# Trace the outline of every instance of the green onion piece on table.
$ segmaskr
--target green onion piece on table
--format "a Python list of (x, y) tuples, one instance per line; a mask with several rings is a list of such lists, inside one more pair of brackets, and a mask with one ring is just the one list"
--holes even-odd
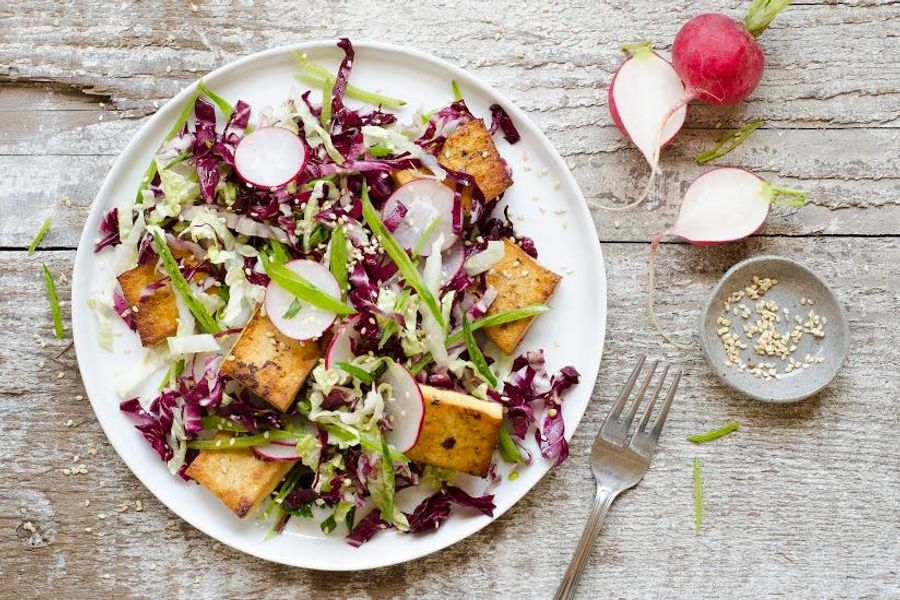
[(702, 480), (701, 463), (699, 458), (695, 456), (693, 463), (693, 486), (694, 508), (694, 518), (695, 532), (699, 532), (702, 524), (703, 514)]
[(41, 227), (33, 239), (28, 248), (28, 254), (29, 256), (33, 255), (36, 250), (51, 227), (52, 223), (52, 219), (48, 217), (44, 221)]
[(688, 441), (697, 444), (709, 442), (724, 436), (732, 432), (737, 430), (741, 427), (740, 423), (735, 422), (731, 422), (719, 428), (706, 432), (692, 435), (687, 438)]
[(56, 287), (54, 281), (50, 272), (46, 265), (42, 265), (44, 278), (47, 290), (50, 307), (53, 321), (55, 338), (60, 339), (64, 338), (64, 329), (61, 315), (61, 311)]
[(739, 146), (757, 129), (766, 123), (761, 120), (756, 120), (747, 124), (735, 131), (731, 132), (717, 140), (714, 146), (709, 150), (695, 156), (695, 163), (702, 165), (727, 154)]

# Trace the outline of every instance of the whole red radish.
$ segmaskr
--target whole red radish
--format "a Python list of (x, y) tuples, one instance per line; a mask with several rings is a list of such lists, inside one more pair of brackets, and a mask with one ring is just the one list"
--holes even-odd
[(756, 39), (767, 27), (777, 14), (789, 4), (791, 0), (753, 0), (746, 16), (742, 22), (725, 15), (716, 13), (702, 14), (691, 19), (683, 25), (676, 35), (672, 48), (672, 65), (687, 88), (685, 103), (693, 100), (716, 105), (733, 105), (747, 98), (756, 88), (762, 76), (765, 64), (763, 51)]

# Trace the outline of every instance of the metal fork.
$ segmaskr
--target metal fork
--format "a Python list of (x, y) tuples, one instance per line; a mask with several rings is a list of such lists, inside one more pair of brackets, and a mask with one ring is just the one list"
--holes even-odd
[(646, 361), (646, 357), (642, 355), (597, 435), (592, 448), (591, 466), (597, 485), (593, 508), (572, 559), (554, 597), (558, 600), (573, 598), (585, 564), (610, 506), (620, 493), (637, 485), (647, 471), (682, 374), (681, 369), (677, 369), (652, 428), (648, 429), (653, 410), (669, 373), (669, 366), (665, 365), (655, 387), (651, 398), (636, 428), (629, 437), (629, 431), (645, 394), (650, 386), (659, 361), (653, 362), (636, 395), (623, 417), (623, 411)]

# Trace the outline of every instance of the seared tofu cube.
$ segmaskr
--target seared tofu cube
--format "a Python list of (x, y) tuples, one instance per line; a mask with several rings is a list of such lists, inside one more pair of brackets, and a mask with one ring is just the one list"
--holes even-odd
[(482, 120), (478, 119), (461, 125), (448, 136), (438, 158), (438, 162), (444, 167), (472, 175), (486, 200), (492, 200), (504, 192), (513, 182), (505, 162), (499, 154), (489, 131)]
[(414, 180), (431, 176), (431, 172), (417, 169), (403, 169), (401, 170), (392, 171), (390, 175), (396, 186), (396, 187), (400, 187)]
[[(497, 289), (497, 296), (487, 311), (487, 316), (531, 305), (546, 303), (554, 292), (561, 279), (558, 275), (543, 267), (520, 248), (508, 240), (504, 240), (504, 257), (486, 273), (486, 285)], [(512, 354), (526, 333), (536, 317), (529, 318), (487, 328), (484, 330), (487, 337), (506, 354)]]
[(406, 453), (409, 458), (415, 461), (459, 471), (482, 477), (487, 476), (502, 421), (502, 408), (499, 403), (484, 401), (458, 392), (420, 385), (425, 401), (425, 415), (419, 439), (414, 447)]
[(156, 262), (152, 261), (121, 273), (117, 278), (127, 301), (132, 310), (136, 309), (135, 318), (138, 333), (144, 346), (152, 346), (177, 333), (178, 323), (178, 310), (175, 294), (170, 282), (153, 291), (148, 297), (141, 299), (141, 293), (149, 285), (166, 276), (156, 270)]
[[(256, 457), (251, 449), (246, 448), (219, 450), (202, 450), (185, 471), (187, 475), (202, 485), (215, 495), (233, 512), (239, 517), (244, 517), (253, 513), (265, 500), (287, 474), (295, 462), (291, 461), (265, 461)], [(223, 447), (227, 447), (230, 436), (219, 434), (215, 439), (222, 442)]]
[(284, 413), (292, 404), (299, 390), (321, 356), (318, 344), (313, 340), (301, 341), (290, 338), (281, 333), (266, 315), (258, 308), (239, 336), (222, 364), (221, 371)]

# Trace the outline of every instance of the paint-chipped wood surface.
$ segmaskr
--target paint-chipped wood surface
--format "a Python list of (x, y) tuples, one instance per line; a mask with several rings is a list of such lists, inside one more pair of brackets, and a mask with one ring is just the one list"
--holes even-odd
[[(579, 596), (586, 598), (688, 597), (883, 598), (900, 596), (900, 453), (895, 435), (900, 427), (900, 340), (895, 327), (900, 287), (900, 7), (893, 0), (797, 2), (761, 37), (770, 66), (752, 99), (733, 110), (691, 106), (687, 128), (664, 154), (665, 175), (658, 180), (654, 203), (625, 213), (593, 212), (606, 257), (610, 292), (606, 354), (592, 404), (572, 442), (572, 457), (498, 522), (449, 549), (417, 562), (367, 573), (336, 575), (280, 567), (223, 548), (170, 513), (145, 490), (107, 444), (85, 398), (68, 341), (55, 342), (38, 265), (48, 264), (66, 298), (75, 246), (89, 206), (113, 160), (153, 110), (195, 77), (241, 55), (284, 43), (344, 35), (406, 44), (458, 63), (495, 86), (530, 114), (567, 158), (590, 202), (622, 202), (644, 182), (645, 165), (611, 125), (604, 96), (621, 42), (650, 37), (664, 52), (682, 20), (716, 8), (739, 16), (747, 2), (670, 0), (405, 2), (381, 0), (299, 2), (250, 0), (195, 2), (73, 0), (65, 2), (10, 1), (0, 6), (0, 357), (4, 375), (0, 381), (0, 586), (4, 597), (157, 597), (550, 598), (574, 547), (594, 492), (586, 462), (592, 437), (636, 354), (644, 351), (685, 364), (686, 376), (660, 450), (643, 484), (616, 502), (584, 575)], [(680, 338), (693, 335), (699, 306), (723, 271), (741, 258), (768, 252), (796, 257), (830, 281), (850, 317), (852, 352), (840, 376), (821, 396), (796, 406), (775, 408), (741, 399), (715, 381), (698, 351), (683, 352), (659, 345), (643, 314), (648, 238), (672, 221), (682, 188), (700, 171), (690, 160), (725, 128), (760, 117), (768, 124), (726, 159), (786, 185), (811, 189), (813, 207), (775, 210), (763, 234), (743, 243), (715, 249), (666, 244), (660, 253), (660, 314)], [(706, 514), (700, 535), (693, 533), (690, 463), (695, 455), (703, 460)], [(684, 437), (730, 420), (741, 421), (743, 430), (706, 447), (691, 446)], [(38, 255), (29, 259), (24, 250), (47, 215), (55, 222)]]

